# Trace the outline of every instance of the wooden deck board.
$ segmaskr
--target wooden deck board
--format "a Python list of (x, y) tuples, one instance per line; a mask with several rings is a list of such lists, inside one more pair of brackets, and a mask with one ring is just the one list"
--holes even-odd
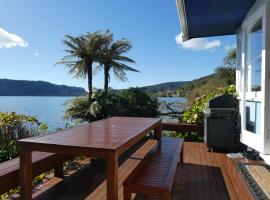
[[(236, 162), (248, 162), (244, 159), (237, 160), (228, 158), (224, 153), (207, 152), (206, 144), (189, 142), (185, 143), (184, 158), (185, 165), (187, 165), (185, 172), (179, 168), (178, 173), (184, 172), (185, 176), (193, 177), (189, 179), (188, 188), (184, 192), (184, 197), (189, 197), (183, 199), (253, 199), (253, 198), (247, 187), (241, 178), (239, 173), (236, 167)], [(197, 158), (199, 154), (200, 158)]]

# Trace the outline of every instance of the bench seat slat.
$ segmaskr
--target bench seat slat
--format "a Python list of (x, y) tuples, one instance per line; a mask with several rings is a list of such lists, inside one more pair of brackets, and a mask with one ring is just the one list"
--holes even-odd
[[(58, 169), (63, 166), (62, 163), (68, 160), (73, 159), (73, 155), (63, 155), (51, 153), (43, 152), (33, 152), (32, 155), (32, 162), (33, 176), (36, 176), (42, 173), (52, 169)], [(2, 163), (0, 163), (0, 194), (2, 194), (10, 190), (19, 186), (19, 179), (20, 159), (16, 158)]]
[[(20, 169), (19, 168), (19, 158), (14, 158), (14, 159), (0, 163), (0, 176), (7, 173), (12, 171)], [(54, 155), (53, 153), (39, 152), (33, 152), (32, 155), (32, 163), (39, 161)]]
[(145, 158), (136, 168), (131, 174), (124, 182), (125, 199), (130, 199), (130, 193), (137, 193), (149, 195), (149, 194), (156, 195), (166, 194), (165, 196), (169, 194), (171, 190), (173, 183), (174, 176), (177, 168), (183, 143), (183, 139), (173, 138), (166, 138), (166, 137), (162, 139), (160, 148), (157, 146), (152, 150), (149, 153)]

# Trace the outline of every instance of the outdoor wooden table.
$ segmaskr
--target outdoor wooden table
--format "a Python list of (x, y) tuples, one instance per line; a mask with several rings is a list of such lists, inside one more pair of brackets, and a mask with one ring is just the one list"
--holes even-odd
[(78, 155), (78, 156), (85, 155), (95, 157), (105, 158), (107, 161), (107, 200), (118, 200), (118, 160), (120, 155), (141, 139), (152, 130), (154, 130), (155, 138), (161, 143), (161, 119), (157, 118), (146, 118), (124, 117), (114, 117), (110, 118), (83, 125), (78, 127), (43, 136), (36, 137), (25, 139), (19, 141), (20, 147), (20, 181), (21, 199), (26, 200), (32, 199), (32, 152), (35, 151), (50, 152), (54, 153)]

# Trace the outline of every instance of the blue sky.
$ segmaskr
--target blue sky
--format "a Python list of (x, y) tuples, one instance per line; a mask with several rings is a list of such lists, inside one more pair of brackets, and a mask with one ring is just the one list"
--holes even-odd
[[(86, 80), (75, 79), (63, 65), (53, 65), (64, 56), (63, 47), (61, 40), (65, 34), (76, 35), (95, 31), (99, 29), (103, 30), (110, 29), (114, 34), (116, 39), (124, 37), (132, 41), (134, 48), (127, 54), (137, 62), (133, 67), (137, 68), (142, 73), (128, 73), (128, 82), (120, 82), (112, 78), (109, 86), (115, 88), (123, 88), (150, 85), (163, 82), (191, 80), (212, 73), (217, 66), (221, 64), (227, 49), (235, 45), (235, 36), (215, 37), (194, 40), (184, 44), (175, 38), (181, 31), (175, 0), (72, 0), (43, 0), (2, 0), (0, 6), (0, 78), (31, 80), (43, 80), (58, 84), (81, 86), (87, 88)], [(99, 88), (103, 87), (103, 76), (102, 72), (94, 77), (94, 86)]]

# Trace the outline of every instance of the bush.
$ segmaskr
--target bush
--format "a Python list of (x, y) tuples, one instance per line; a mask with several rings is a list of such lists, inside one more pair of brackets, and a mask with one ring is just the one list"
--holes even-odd
[(187, 141), (192, 142), (203, 142), (204, 140), (204, 138), (197, 133), (196, 132), (192, 133), (184, 133), (172, 131), (163, 131), (163, 136), (170, 137), (183, 138), (187, 143)]
[(232, 94), (234, 98), (234, 106), (237, 110), (238, 106), (238, 102), (236, 98), (237, 96), (235, 85), (233, 85), (226, 87), (217, 89), (213, 92), (212, 92), (205, 96), (200, 97), (195, 100), (191, 106), (190, 106), (184, 111), (182, 121), (189, 123), (197, 123), (202, 124), (204, 121), (204, 114), (203, 112), (205, 108), (205, 104), (211, 99), (216, 96), (222, 95), (225, 94)]
[(71, 101), (67, 102), (68, 106), (65, 113), (65, 118), (75, 120), (86, 121), (90, 122), (102, 119), (113, 116), (122, 116), (145, 117), (154, 117), (158, 116), (158, 102), (156, 98), (152, 98), (144, 92), (137, 88), (130, 88), (130, 89), (122, 91), (118, 93), (113, 93), (105, 94), (102, 90), (98, 90), (93, 93), (91, 101), (92, 102), (89, 106), (88, 99), (86, 96), (78, 97)]
[(23, 115), (19, 115), (13, 112), (11, 113), (6, 113), (0, 112), (0, 162), (2, 162), (13, 158), (18, 156), (19, 154), (18, 140), (29, 137), (39, 135), (43, 133), (47, 130), (47, 126), (46, 125), (39, 122), (36, 118), (29, 116)]
[(118, 115), (121, 116), (146, 117), (154, 117), (158, 116), (159, 112), (158, 111), (159, 104), (157, 98), (153, 98), (143, 91), (137, 88), (131, 88), (127, 90), (123, 90), (119, 95), (120, 101), (118, 105)]

